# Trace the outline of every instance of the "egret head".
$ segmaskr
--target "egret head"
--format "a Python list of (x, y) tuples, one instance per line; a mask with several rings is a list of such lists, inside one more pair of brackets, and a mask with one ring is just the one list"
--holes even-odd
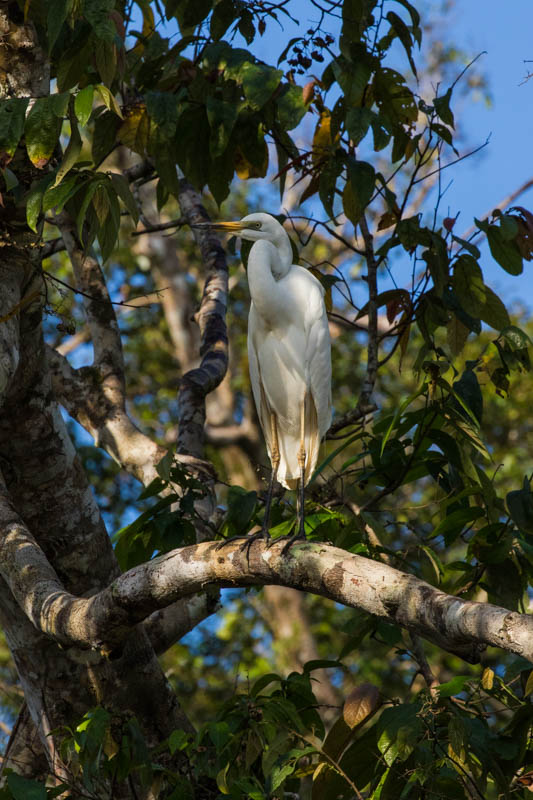
[(245, 216), (242, 220), (234, 222), (220, 222), (198, 223), (193, 227), (202, 228), (208, 228), (212, 230), (228, 232), (254, 242), (263, 239), (270, 241), (274, 244), (278, 246), (280, 238), (285, 238), (286, 233), (282, 225), (270, 214), (261, 212), (257, 212)]
[(219, 222), (197, 223), (192, 227), (232, 233), (244, 239), (254, 242), (265, 240), (271, 243), (274, 248), (270, 266), (274, 275), (278, 279), (287, 273), (291, 266), (293, 257), (290, 239), (283, 226), (269, 213), (257, 212), (245, 216), (242, 220), (233, 222)]

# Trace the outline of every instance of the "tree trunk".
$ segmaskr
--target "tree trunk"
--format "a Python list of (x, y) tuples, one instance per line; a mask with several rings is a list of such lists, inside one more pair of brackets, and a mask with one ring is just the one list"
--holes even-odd
[[(88, 596), (108, 585), (120, 572), (93, 493), (72, 444), (53, 391), (45, 354), (41, 323), (42, 306), (45, 294), (37, 244), (38, 237), (26, 228), (19, 209), (7, 203), (1, 210), (1, 229), (6, 245), (2, 250), (1, 346), (0, 369), (0, 466), (3, 479), (0, 489), (6, 501), (23, 519), (67, 589), (80, 596)], [(161, 743), (175, 728), (190, 726), (166, 680), (144, 630), (139, 626), (128, 638), (121, 652), (110, 662), (98, 654), (63, 649), (35, 629), (15, 602), (6, 583), (0, 583), (0, 616), (27, 700), (8, 748), (7, 764), (28, 776), (40, 777), (43, 772), (42, 751), (46, 754), (50, 772), (58, 778), (72, 778), (59, 752), (62, 728), (77, 724), (86, 712), (97, 705), (105, 706), (118, 720), (133, 715), (137, 718), (149, 746)], [(34, 96), (48, 92), (46, 62), (31, 26), (22, 24), (17, 5), (10, 5), (0, 13), (3, 42), (9, 44), (9, 73), (3, 73), (0, 95)], [(26, 191), (35, 177), (41, 177), (20, 147), (16, 154), (19, 175), (26, 176)], [(36, 744), (30, 717), (37, 730), (40, 749)]]

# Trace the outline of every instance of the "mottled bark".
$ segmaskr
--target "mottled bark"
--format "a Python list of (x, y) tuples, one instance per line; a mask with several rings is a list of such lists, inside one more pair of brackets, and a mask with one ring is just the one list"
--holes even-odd
[[(268, 584), (286, 586), (320, 595), (400, 625), (473, 663), (477, 663), (482, 650), (490, 644), (533, 661), (533, 618), (486, 603), (469, 602), (446, 594), (425, 582), (386, 565), (324, 544), (294, 544), (289, 554), (284, 552), (285, 542), (271, 544), (256, 540), (246, 549), (241, 542), (227, 543), (223, 548), (212, 542), (181, 548), (132, 569), (116, 578), (108, 587), (88, 598), (77, 597), (70, 591), (62, 589), (43, 561), (40, 550), (21, 520), (11, 518), (0, 561), (2, 571), (15, 592), (24, 572), (27, 585), (32, 581), (36, 588), (29, 602), (25, 600), (25, 610), (37, 627), (63, 645), (119, 652), (129, 634), (129, 628), (144, 620), (155, 611), (213, 586), (258, 586)], [(24, 598), (28, 593), (28, 585), (19, 590)]]
[[(179, 452), (202, 458), (203, 452), (206, 396), (218, 386), (226, 374), (228, 359), (228, 341), (225, 318), (227, 305), (228, 273), (224, 251), (215, 235), (211, 232), (193, 228), (195, 238), (200, 248), (204, 266), (205, 280), (201, 304), (196, 317), (200, 331), (201, 341), (200, 348), (201, 364), (183, 375), (178, 396), (179, 408), (179, 428), (177, 448)], [(191, 226), (209, 219), (201, 202), (201, 198), (191, 185), (181, 180), (180, 185), (179, 202), (183, 216)]]
[[(14, 526), (22, 525), (26, 540), (18, 539), (19, 549), (8, 554), (12, 564), (5, 563), (9, 586), (0, 581), (0, 619), (20, 677), (30, 717), (22, 715), (10, 743), (7, 764), (35, 777), (42, 774), (44, 751), (52, 775), (70, 777), (58, 750), (60, 735), (51, 733), (76, 723), (92, 707), (102, 704), (118, 717), (129, 712), (137, 717), (149, 745), (157, 745), (176, 727), (189, 727), (158, 663), (143, 628), (131, 628), (113, 662), (64, 649), (34, 626), (36, 609), (47, 588), (89, 596), (107, 586), (120, 572), (95, 500), (66, 429), (53, 389), (47, 365), (41, 327), (43, 292), (38, 237), (25, 226), (24, 208), (7, 197), (0, 211), (2, 251), (0, 306), (0, 468), (2, 475), (0, 545), (6, 559)], [(9, 53), (9, 74), (1, 70), (0, 95), (37, 96), (49, 92), (46, 63), (31, 27), (24, 25), (16, 3), (0, 8), (0, 58)], [(88, 309), (100, 376), (100, 389), (111, 404), (116, 403), (123, 392), (120, 344), (105, 305)], [(29, 162), (22, 146), (12, 159), (23, 191), (39, 173)], [(93, 265), (77, 261), (79, 276), (96, 293), (101, 289)], [(45, 588), (39, 581), (44, 569), (48, 583)], [(31, 563), (30, 554), (38, 553), (37, 567)]]

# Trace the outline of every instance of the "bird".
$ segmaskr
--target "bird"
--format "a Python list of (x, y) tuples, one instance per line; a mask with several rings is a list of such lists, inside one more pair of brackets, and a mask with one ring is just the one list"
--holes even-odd
[(248, 257), (247, 276), (251, 301), (248, 319), (248, 359), (252, 391), (272, 468), (261, 535), (269, 540), (269, 522), (274, 482), (278, 481), (289, 490), (298, 489), (299, 530), (290, 540), (305, 539), (304, 514), (304, 490), (314, 471), (321, 441), (331, 424), (332, 410), (331, 387), (331, 347), (324, 288), (309, 270), (293, 263), (293, 253), (290, 239), (282, 224), (271, 214), (256, 211), (238, 221), (200, 223), (196, 226), (234, 234), (253, 243)]

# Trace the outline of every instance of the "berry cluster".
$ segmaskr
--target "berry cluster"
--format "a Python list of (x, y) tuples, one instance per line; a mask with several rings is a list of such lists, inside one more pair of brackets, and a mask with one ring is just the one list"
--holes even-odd
[(292, 47), (293, 57), (287, 61), (289, 65), (296, 68), (297, 73), (302, 74), (311, 67), (313, 61), (320, 62), (324, 62), (324, 57), (321, 51), (334, 42), (334, 38), (328, 33), (323, 36), (315, 36), (315, 30), (311, 29), (307, 31), (308, 38), (301, 39), (300, 42)]

